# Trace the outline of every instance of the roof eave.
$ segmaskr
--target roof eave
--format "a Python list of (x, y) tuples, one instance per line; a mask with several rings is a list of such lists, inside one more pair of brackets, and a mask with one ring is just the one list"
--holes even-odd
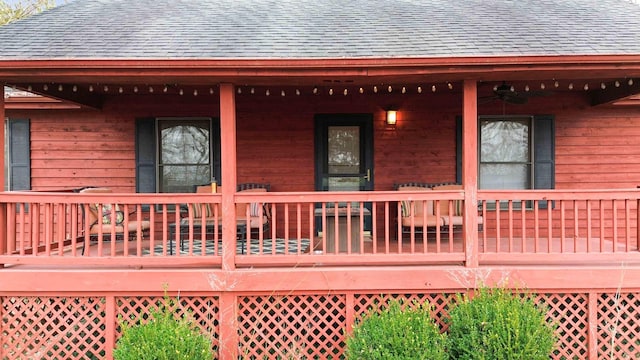
[(125, 84), (127, 79), (136, 83), (144, 79), (176, 79), (183, 83), (208, 82), (245, 82), (249, 80), (267, 83), (287, 79), (299, 82), (308, 79), (316, 82), (318, 78), (353, 78), (363, 80), (369, 78), (415, 76), (426, 76), (439, 80), (455, 81), (459, 79), (496, 80), (506, 80), (522, 78), (531, 79), (555, 77), (572, 78), (621, 76), (640, 77), (640, 54), (620, 55), (565, 55), (543, 56), (497, 56), (418, 58), (333, 58), (311, 59), (96, 59), (57, 59), (45, 60), (23, 59), (0, 60), (0, 79), (8, 83), (30, 81), (49, 82), (60, 82), (64, 79), (89, 82), (100, 81), (106, 77)]

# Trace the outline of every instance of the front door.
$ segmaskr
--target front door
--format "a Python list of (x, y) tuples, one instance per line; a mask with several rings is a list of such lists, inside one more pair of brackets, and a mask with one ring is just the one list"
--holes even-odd
[[(373, 174), (373, 116), (369, 114), (323, 114), (315, 116), (315, 191), (368, 191), (373, 190), (374, 181)], [(365, 217), (365, 230), (371, 230), (371, 217)], [(370, 203), (364, 205), (370, 208)]]

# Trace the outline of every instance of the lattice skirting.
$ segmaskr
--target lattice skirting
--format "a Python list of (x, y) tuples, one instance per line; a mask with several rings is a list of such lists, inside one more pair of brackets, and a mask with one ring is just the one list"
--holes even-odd
[[(391, 298), (402, 299), (411, 304), (428, 303), (438, 324), (445, 330), (447, 314), (451, 305), (455, 300), (456, 293), (356, 294), (350, 292), (326, 294), (307, 294), (293, 291), (285, 294), (260, 294), (238, 295), (236, 312), (239, 335), (237, 346), (244, 359), (283, 358), (342, 359), (345, 343), (344, 328), (373, 308), (383, 307)], [(11, 360), (30, 359), (105, 359), (108, 336), (114, 336), (119, 330), (116, 321), (109, 323), (108, 319), (126, 319), (134, 322), (159, 307), (164, 301), (162, 295), (146, 296), (111, 297), (115, 306), (107, 306), (107, 298), (96, 296), (81, 297), (11, 296), (0, 297), (0, 310), (3, 314), (0, 345), (3, 350), (3, 359)], [(536, 295), (536, 302), (548, 307), (548, 320), (558, 325), (558, 343), (550, 358), (555, 360), (578, 359), (637, 359), (640, 352), (640, 342), (636, 336), (640, 331), (640, 293), (603, 294), (559, 293)], [(214, 350), (218, 349), (221, 313), (218, 296), (179, 296), (179, 316), (190, 315), (201, 330), (212, 337)], [(353, 319), (346, 316), (349, 311), (354, 313)], [(590, 354), (590, 340), (594, 351)]]
[[(447, 327), (448, 312), (458, 294), (453, 292), (411, 293), (378, 291), (361, 293), (350, 291), (337, 291), (325, 294), (300, 292), (293, 290), (283, 293), (272, 292), (261, 294), (236, 294), (235, 314), (222, 314), (219, 294), (188, 295), (182, 294), (175, 299), (179, 305), (176, 315), (190, 317), (203, 333), (211, 335), (213, 350), (219, 350), (221, 323), (231, 316), (237, 319), (237, 329), (230, 330), (238, 333), (237, 348), (243, 359), (303, 358), (308, 359), (342, 359), (345, 346), (345, 329), (373, 309), (381, 309), (393, 298), (412, 304), (428, 303), (432, 310), (432, 315), (444, 331)], [(0, 296), (0, 309), (2, 313), (0, 347), (3, 351), (2, 359), (12, 360), (33, 359), (105, 359), (108, 345), (115, 343), (120, 334), (119, 319), (127, 319), (133, 323), (156, 310), (164, 303), (163, 295), (114, 296)], [(557, 325), (558, 343), (550, 358), (554, 360), (581, 359), (638, 359), (640, 352), (640, 292), (604, 293), (568, 293), (535, 294), (535, 301), (547, 309), (547, 319)]]
[[(248, 245), (245, 241), (238, 240), (236, 246), (236, 253), (252, 255), (265, 254), (267, 255), (272, 254), (275, 246), (275, 254), (281, 255), (286, 254), (297, 254), (299, 250), (303, 253), (307, 252), (310, 244), (310, 239), (286, 239), (278, 238), (276, 239), (263, 239), (261, 244), (258, 239), (252, 239)], [(178, 249), (180, 250), (180, 255), (202, 255), (202, 241), (198, 239), (193, 241), (193, 245), (190, 244), (188, 240), (182, 240), (181, 244), (173, 241), (169, 244), (170, 249), (167, 249), (167, 253), (176, 254)], [(217, 253), (214, 240), (206, 240), (205, 247), (205, 255), (221, 255), (222, 241), (218, 240)], [(158, 245), (154, 247), (154, 255), (163, 255), (163, 245)], [(149, 254), (150, 250), (145, 250), (144, 254)]]

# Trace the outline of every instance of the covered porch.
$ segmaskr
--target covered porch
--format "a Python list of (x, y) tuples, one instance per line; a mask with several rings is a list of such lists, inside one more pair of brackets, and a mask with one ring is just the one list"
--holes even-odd
[[(198, 83), (187, 98), (178, 90), (135, 92), (132, 86), (82, 84), (83, 96), (74, 95), (72, 81), (46, 87), (59, 92), (71, 88), (70, 99), (89, 97), (101, 107), (40, 112), (18, 107), (8, 100), (3, 107), (10, 118), (30, 118), (31, 191), (8, 191), (0, 194), (3, 304), (7, 318), (7, 341), (24, 344), (25, 350), (7, 353), (9, 358), (44, 353), (80, 358), (87, 353), (109, 358), (119, 334), (117, 318), (157, 307), (164, 291), (183, 300), (183, 308), (196, 313), (201, 328), (211, 333), (221, 358), (252, 358), (299, 355), (320, 358), (341, 358), (346, 334), (367, 308), (393, 297), (430, 303), (442, 323), (454, 295), (488, 284), (530, 288), (559, 325), (559, 342), (553, 358), (601, 358), (612, 353), (622, 356), (637, 353), (636, 333), (640, 271), (638, 226), (640, 191), (636, 189), (634, 144), (638, 117), (636, 106), (590, 106), (595, 99), (619, 98), (636, 88), (638, 81), (615, 86), (618, 69), (601, 79), (563, 79), (552, 96), (532, 97), (526, 105), (479, 100), (495, 96), (492, 83), (465, 80), (422, 87), (414, 82), (404, 89), (399, 82), (375, 88), (370, 83), (353, 85), (339, 95), (337, 87), (300, 86), (300, 95), (286, 82), (243, 87), (226, 82), (212, 88), (212, 93)], [(550, 181), (533, 179), (550, 187), (515, 190), (482, 189), (479, 165), (480, 117), (496, 115), (534, 118), (534, 114), (555, 114), (555, 155), (550, 159), (555, 171)], [(156, 157), (160, 137), (139, 138), (145, 125), (208, 119), (219, 111), (220, 149), (212, 148), (209, 173), (180, 186), (191, 191), (162, 192), (159, 161), (138, 159), (146, 145)], [(374, 155), (346, 179), (358, 178), (357, 189), (331, 189), (316, 158), (317, 124), (324, 114), (369, 113)], [(395, 190), (397, 183), (456, 184), (456, 188)], [(395, 127), (386, 123), (388, 104), (402, 102)], [(62, 324), (46, 322), (53, 317), (94, 319), (76, 322), (71, 332)], [(270, 184), (267, 192), (238, 191), (244, 182)], [(522, 91), (543, 75), (531, 73), (513, 82)], [(195, 186), (205, 182), (215, 176), (217, 191), (195, 192)], [(121, 210), (122, 220), (113, 212), (92, 218), (87, 208)], [(579, 82), (606, 85), (594, 91), (568, 89)], [(33, 327), (45, 343), (28, 342), (23, 334)], [(86, 187), (108, 188), (110, 192), (82, 192)], [(48, 324), (41, 328), (28, 319)]]
[[(0, 84), (25, 93), (0, 99), (2, 167), (0, 202), (0, 359), (110, 359), (121, 331), (119, 319), (139, 320), (161, 305), (164, 294), (178, 299), (181, 314), (189, 314), (211, 338), (219, 359), (342, 359), (347, 335), (363, 314), (393, 298), (428, 304), (444, 332), (448, 310), (458, 296), (488, 285), (533, 292), (559, 330), (552, 359), (637, 359), (640, 310), (640, 113), (637, 95), (640, 91), (640, 8), (634, 1), (612, 0), (582, 4), (577, 1), (288, 1), (133, 1), (73, 1), (33, 17), (0, 27)], [(258, 185), (248, 192), (243, 184)]]
[[(470, 216), (482, 217), (483, 226), (467, 229), (457, 226), (410, 230), (403, 235), (397, 219), (403, 201), (432, 201), (450, 205), (465, 198), (463, 191), (288, 192), (234, 193), (233, 204), (265, 203), (274, 215), (268, 228), (240, 239), (234, 222), (230, 238), (223, 230), (207, 232), (206, 224), (187, 214), (185, 224), (170, 207), (207, 204), (219, 213), (224, 194), (161, 194), (26, 192), (6, 192), (1, 195), (7, 232), (3, 232), (2, 278), (6, 358), (53, 356), (73, 358), (109, 358), (119, 334), (118, 318), (132, 319), (161, 305), (163, 292), (179, 299), (183, 311), (190, 312), (204, 332), (211, 334), (219, 358), (301, 357), (342, 358), (346, 333), (368, 309), (392, 298), (429, 304), (444, 330), (446, 314), (456, 295), (490, 283), (535, 292), (537, 302), (548, 308), (548, 318), (558, 324), (558, 345), (552, 359), (624, 357), (638, 352), (636, 336), (640, 280), (637, 228), (638, 190), (624, 191), (478, 191), (478, 204)], [(128, 222), (150, 220), (148, 233), (139, 226), (120, 237), (112, 231), (91, 238), (80, 207), (96, 204), (117, 203), (126, 215), (123, 228), (129, 229)], [(347, 203), (356, 215), (336, 224), (347, 227), (345, 240), (336, 227), (333, 251), (327, 251), (326, 219), (317, 233), (315, 213), (331, 213), (327, 204)], [(364, 228), (366, 203), (371, 203), (372, 229), (353, 235), (349, 228)], [(540, 209), (539, 203), (553, 201), (553, 206)], [(340, 240), (348, 244), (344, 252), (340, 248)]]

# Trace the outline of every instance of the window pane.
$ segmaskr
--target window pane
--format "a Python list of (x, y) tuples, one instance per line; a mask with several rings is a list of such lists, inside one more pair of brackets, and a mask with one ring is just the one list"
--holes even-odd
[(162, 121), (160, 126), (161, 136), (160, 160), (162, 164), (208, 164), (210, 157), (210, 133), (208, 121)]
[(481, 121), (481, 162), (528, 162), (530, 159), (529, 145), (530, 123), (529, 119), (524, 120), (485, 120)]
[(161, 186), (161, 192), (167, 193), (186, 192), (193, 192), (193, 185), (204, 184), (211, 182), (210, 167), (207, 165), (166, 165), (161, 168), (160, 176)]
[(527, 189), (531, 188), (530, 183), (530, 172), (531, 166), (528, 164), (480, 164), (480, 188), (485, 189)]

